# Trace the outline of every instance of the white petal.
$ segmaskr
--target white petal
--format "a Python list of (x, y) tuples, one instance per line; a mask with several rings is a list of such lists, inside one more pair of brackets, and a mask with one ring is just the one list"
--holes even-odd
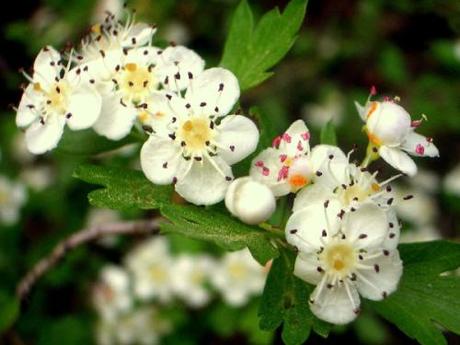
[(33, 77), (34, 82), (37, 82), (45, 86), (51, 82), (54, 82), (55, 77), (58, 76), (58, 72), (60, 68), (58, 64), (61, 58), (60, 54), (55, 49), (50, 46), (47, 46), (41, 50), (35, 59), (33, 68), (34, 72)]
[[(318, 298), (315, 299), (314, 303), (310, 303), (311, 311), (319, 318), (325, 321), (335, 324), (346, 324), (352, 321), (356, 318), (359, 311), (360, 299), (355, 287), (349, 284), (350, 297), (344, 285), (341, 286), (336, 286), (330, 289), (325, 288)], [(318, 285), (313, 293), (314, 295)]]
[(388, 232), (385, 238), (382, 247), (388, 250), (392, 250), (396, 249), (399, 243), (400, 233), (401, 226), (399, 221), (398, 221), (396, 213), (394, 209), (390, 209), (386, 211), (387, 215), (388, 227)]
[(356, 101), (354, 103), (360, 117), (363, 121), (366, 121), (366, 106), (364, 106), (360, 104)]
[(231, 71), (221, 68), (212, 68), (206, 70), (197, 77), (193, 79), (191, 86), (187, 89), (186, 98), (190, 103), (194, 112), (198, 114), (210, 114), (227, 115), (238, 99), (240, 94), (240, 91), (238, 81)]
[(317, 203), (323, 204), (326, 200), (335, 198), (335, 196), (331, 189), (327, 188), (320, 184), (316, 183), (306, 187), (301, 190), (297, 195), (294, 201), (293, 212), (296, 212), (308, 207)]
[(282, 166), (280, 159), (280, 151), (273, 148), (267, 148), (260, 153), (252, 162), (250, 172), (251, 177), (265, 184), (271, 188), (275, 196), (282, 196), (290, 193), (291, 188), (287, 180), (282, 180), (278, 181), (278, 175)]
[(172, 183), (173, 179), (178, 173), (178, 166), (181, 160), (183, 160), (178, 148), (171, 139), (167, 139), (161, 138), (152, 134), (142, 147), (140, 156), (141, 166), (144, 173), (149, 180), (156, 184), (160, 184), (160, 185)]
[(350, 242), (356, 242), (356, 248), (373, 248), (381, 246), (388, 232), (388, 227), (387, 216), (383, 210), (373, 203), (365, 203), (360, 208), (353, 212), (348, 212), (345, 216), (344, 223), (345, 221), (345, 228), (344, 232)]
[(323, 203), (315, 204), (309, 207), (294, 213), (288, 220), (286, 227), (286, 238), (289, 243), (297, 247), (302, 251), (307, 253), (318, 250), (323, 244), (323, 242), (337, 233), (340, 227), (341, 221), (337, 215), (340, 211), (340, 204), (335, 200), (329, 200), (327, 208)]
[(322, 175), (318, 178), (316, 178), (317, 181), (331, 188), (334, 188), (343, 184), (348, 184), (348, 173), (347, 168), (349, 163), (347, 157), (341, 149), (335, 146), (329, 145), (317, 145), (312, 150), (310, 156), (314, 171), (320, 171)]
[(307, 282), (314, 285), (318, 284), (321, 280), (324, 273), (321, 273), (318, 269), (319, 263), (318, 265), (318, 260), (316, 255), (311, 255), (300, 252), (297, 257), (295, 263), (294, 271), (294, 275)]
[(218, 127), (219, 135), (217, 142), (224, 148), (219, 148), (218, 153), (230, 166), (242, 160), (255, 151), (259, 138), (259, 133), (255, 124), (249, 119), (240, 115), (229, 115), (224, 118)]
[(156, 33), (156, 28), (148, 24), (144, 23), (137, 23), (132, 26), (128, 32), (126, 33), (124, 38), (121, 43), (123, 47), (140, 46), (148, 43), (152, 40), (152, 36)]
[[(205, 64), (204, 60), (196, 53), (194, 51), (182, 46), (177, 46), (175, 47), (169, 47), (165, 49), (159, 57), (157, 66), (156, 66), (155, 70), (162, 83), (164, 83), (165, 88), (175, 91), (182, 90), (189, 86), (193, 79), (198, 77), (203, 71)], [(167, 84), (165, 82), (167, 77)]]
[(185, 103), (182, 98), (177, 96), (174, 94), (170, 94), (171, 99), (166, 98), (166, 93), (159, 91), (161, 92), (153, 92), (146, 100), (147, 108), (145, 111), (139, 110), (138, 118), (143, 125), (150, 126), (157, 134), (161, 133), (166, 135), (171, 134), (171, 130), (168, 127), (169, 124), (181, 117), (187, 115), (187, 110), (185, 107)]
[(119, 140), (129, 134), (137, 115), (137, 110), (133, 107), (129, 105), (123, 106), (120, 102), (120, 96), (116, 94), (109, 97), (103, 98), (101, 113), (94, 126), (95, 131), (99, 134), (107, 137), (112, 140)]
[(401, 144), (402, 149), (415, 156), (419, 156), (438, 157), (439, 155), (439, 151), (435, 145), (430, 141), (428, 141), (428, 138), (413, 131), (411, 131), (406, 137), (404, 142)]
[(309, 141), (310, 137), (310, 133), (304, 121), (302, 120), (297, 120), (291, 124), (289, 128), (281, 135), (279, 149), (290, 156), (294, 156), (298, 154), (306, 153), (310, 151)]
[(86, 129), (92, 126), (98, 118), (101, 112), (102, 100), (100, 95), (94, 90), (88, 87), (81, 87), (70, 95), (70, 101), (68, 109), (68, 113), (70, 117), (67, 122), (69, 127), (74, 130)]
[(50, 150), (54, 149), (57, 145), (63, 133), (65, 122), (64, 117), (57, 117), (50, 118), (43, 124), (39, 121), (34, 122), (26, 131), (25, 136), (26, 144), (29, 151), (34, 154), (42, 154)]
[(398, 148), (392, 148), (385, 146), (381, 146), (379, 150), (380, 156), (389, 164), (396, 169), (401, 171), (406, 174), (410, 176), (414, 176), (417, 171), (417, 167), (414, 162), (406, 153), (402, 151)]
[(42, 97), (40, 93), (35, 92), (33, 84), (29, 84), (25, 90), (21, 98), (16, 117), (16, 125), (19, 127), (25, 127), (31, 124), (37, 117), (37, 106), (38, 108)]
[(214, 164), (216, 165), (221, 172), (219, 172), (213, 164), (206, 158), (199, 162), (193, 160), (191, 169), (185, 177), (179, 179), (175, 187), (177, 192), (188, 201), (197, 205), (211, 205), (219, 202), (223, 200), (227, 189), (230, 183), (227, 179), (231, 180), (233, 176), (230, 166), (218, 157), (213, 157)]
[[(373, 269), (363, 270), (359, 270), (357, 280), (356, 281), (359, 293), (364, 297), (373, 300), (381, 300), (396, 290), (403, 271), (402, 261), (400, 259), (398, 251), (396, 250), (387, 255), (383, 255), (377, 258), (370, 260), (364, 259), (361, 263), (375, 268)], [(375, 252), (369, 252), (368, 255), (373, 255)]]

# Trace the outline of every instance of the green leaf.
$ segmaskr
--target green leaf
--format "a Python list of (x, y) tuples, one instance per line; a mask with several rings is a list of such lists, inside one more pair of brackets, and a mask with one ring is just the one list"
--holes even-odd
[(2, 290), (0, 293), (0, 335), (4, 331), (11, 327), (11, 326), (16, 320), (19, 314), (20, 307), (19, 305), (19, 301)]
[(142, 172), (122, 169), (90, 165), (82, 165), (75, 171), (74, 176), (86, 182), (106, 187), (91, 192), (88, 196), (90, 203), (95, 206), (123, 210), (136, 208), (139, 209), (156, 209), (165, 204), (170, 202), (171, 196), (173, 191), (172, 186), (161, 186), (155, 185), (145, 178)]
[(328, 121), (326, 125), (322, 128), (320, 136), (320, 140), (321, 144), (333, 145), (337, 145), (337, 139), (335, 129), (335, 127), (332, 121)]
[(426, 243), (406, 244), (400, 245), (400, 252), (404, 265), (404, 273), (398, 290), (382, 302), (369, 302), (370, 306), (384, 318), (393, 323), (407, 335), (424, 345), (435, 345), (448, 344), (443, 335), (441, 326), (455, 333), (460, 335), (460, 276), (441, 276), (442, 273), (456, 269), (460, 266), (460, 244), (444, 241), (435, 241)]
[(308, 299), (312, 290), (311, 286), (302, 281), (293, 275), (294, 254), (283, 251), (280, 257), (275, 260), (268, 276), (259, 309), (260, 323), (261, 329), (268, 330), (274, 330), (283, 323), (282, 340), (288, 345), (295, 345), (304, 343), (308, 338), (312, 329), (319, 334), (326, 337), (330, 329), (329, 325), (313, 316), (308, 305)]
[(272, 245), (268, 233), (258, 227), (247, 225), (225, 213), (190, 205), (168, 204), (170, 205), (164, 205), (161, 209), (163, 216), (170, 220), (171, 223), (166, 222), (162, 224), (162, 230), (168, 232), (175, 232), (191, 238), (210, 241), (228, 250), (239, 250), (248, 247), (255, 259), (263, 265), (273, 258), (278, 256), (278, 251), (276, 247)]
[(220, 65), (233, 71), (238, 78), (242, 91), (260, 84), (274, 73), (268, 71), (283, 58), (295, 42), (297, 33), (301, 26), (306, 12), (307, 0), (292, 0), (287, 6), (282, 14), (275, 8), (264, 15), (255, 26), (251, 9), (246, 0), (242, 0), (233, 16), (222, 59)]
[(56, 151), (60, 153), (85, 156), (98, 154), (120, 148), (128, 144), (137, 142), (137, 141), (134, 135), (130, 135), (118, 141), (113, 141), (101, 136), (97, 134), (91, 129), (77, 131), (73, 131), (66, 128), (63, 136), (60, 141)]

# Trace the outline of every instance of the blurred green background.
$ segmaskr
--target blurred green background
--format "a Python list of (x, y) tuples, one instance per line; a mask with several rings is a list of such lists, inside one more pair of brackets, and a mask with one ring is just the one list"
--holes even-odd
[[(337, 126), (339, 144), (347, 152), (356, 143), (361, 149), (355, 157), (361, 160), (365, 152), (366, 139), (353, 104), (354, 100), (365, 101), (370, 85), (376, 85), (380, 95), (399, 96), (402, 104), (416, 120), (424, 113), (429, 117), (419, 131), (433, 138), (441, 153), (439, 160), (417, 160), (422, 171), (418, 178), (411, 181), (400, 180), (400, 188), (422, 196), (410, 208), (400, 209), (408, 239), (458, 238), (460, 233), (460, 173), (446, 181), (446, 177), (460, 160), (460, 2), (456, 0), (368, 0), (356, 1), (310, 0), (306, 20), (296, 43), (289, 55), (275, 68), (275, 75), (260, 86), (245, 93), (242, 98), (242, 109), (257, 105), (282, 132), (293, 119), (303, 117), (313, 132), (313, 143), (319, 143), (319, 129), (331, 118)], [(11, 2), (1, 11), (0, 72), (0, 141), (1, 149), (0, 174), (26, 185), (28, 197), (18, 222), (12, 225), (0, 225), (0, 300), (5, 301), (22, 275), (61, 239), (87, 224), (89, 208), (86, 195), (93, 187), (72, 178), (72, 172), (82, 161), (117, 166), (136, 166), (137, 147), (120, 153), (95, 157), (71, 156), (58, 150), (42, 157), (32, 157), (25, 152), (10, 104), (18, 104), (21, 93), (19, 85), (25, 81), (18, 71), (20, 67), (28, 68), (41, 47), (48, 43), (62, 49), (67, 42), (77, 43), (91, 24), (101, 17), (103, 6), (113, 6), (118, 1), (65, 0)], [(0, 338), (0, 344), (91, 344), (94, 340), (94, 327), (97, 317), (87, 296), (103, 264), (120, 262), (128, 249), (141, 239), (125, 238), (108, 247), (98, 242), (78, 249), (39, 283), (26, 302), (18, 322)], [(156, 38), (190, 46), (205, 58), (208, 66), (216, 65), (220, 59), (231, 14), (238, 0), (131, 0), (128, 7), (137, 9), (137, 19), (159, 24)], [(172, 333), (162, 339), (161, 344), (265, 344), (281, 342), (279, 335), (263, 334), (257, 330), (257, 298), (242, 309), (236, 309), (217, 301), (202, 310), (190, 310), (183, 306), (174, 305), (164, 311), (174, 325)], [(309, 341), (313, 344), (332, 343), (339, 341), (367, 344), (403, 344), (412, 343), (394, 327), (366, 312), (350, 328), (338, 328), (327, 341), (313, 334)], [(208, 250), (216, 253), (216, 248), (172, 237), (173, 247), (180, 251)], [(283, 7), (286, 1), (249, 1), (258, 16), (275, 6)], [(374, 167), (382, 167), (382, 177), (396, 173), (378, 161)], [(138, 210), (120, 215), (126, 219), (146, 216)], [(460, 344), (458, 337), (449, 336), (449, 344)], [(0, 321), (8, 309), (0, 304)], [(420, 220), (428, 211), (432, 214)]]

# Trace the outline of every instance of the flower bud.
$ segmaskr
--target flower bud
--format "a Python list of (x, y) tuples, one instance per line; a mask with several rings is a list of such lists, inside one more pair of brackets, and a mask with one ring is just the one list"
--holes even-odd
[(386, 101), (384, 102), (372, 102), (367, 106), (366, 122), (369, 139), (375, 146), (386, 145), (399, 145), (407, 135), (411, 127), (411, 117), (403, 107), (393, 102)]
[(248, 224), (258, 224), (268, 219), (273, 213), (276, 207), (276, 200), (271, 190), (265, 185), (252, 179), (251, 177), (243, 177), (235, 180), (231, 183), (226, 193), (225, 202), (227, 208), (231, 213), (242, 221)]

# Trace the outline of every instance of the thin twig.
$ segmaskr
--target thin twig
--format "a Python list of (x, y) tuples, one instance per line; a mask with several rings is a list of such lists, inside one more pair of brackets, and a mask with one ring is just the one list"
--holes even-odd
[(49, 255), (40, 260), (21, 280), (17, 286), (16, 293), (17, 297), (22, 301), (28, 295), (32, 287), (39, 279), (59, 262), (68, 252), (81, 245), (87, 243), (105, 236), (116, 235), (131, 235), (154, 234), (159, 232), (159, 219), (153, 219), (151, 220), (145, 220), (126, 222), (122, 222), (98, 225), (80, 230), (57, 244)]

